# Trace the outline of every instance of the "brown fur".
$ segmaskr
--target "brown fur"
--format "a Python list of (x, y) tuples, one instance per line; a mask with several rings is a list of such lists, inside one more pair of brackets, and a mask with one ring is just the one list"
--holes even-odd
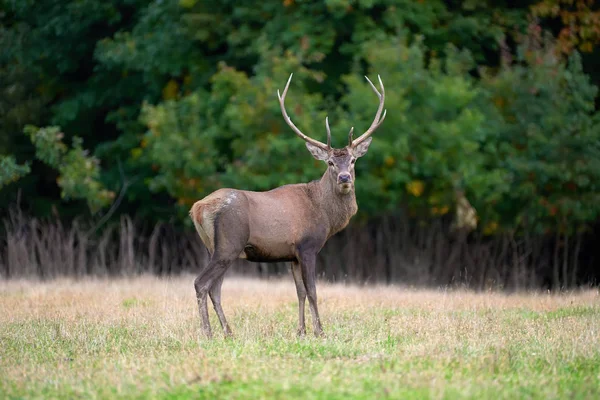
[(202, 214), (202, 209), (204, 208), (204, 204), (200, 202), (195, 202), (189, 212), (191, 218), (196, 224), (201, 225), (202, 225), (202, 219), (203, 221)]

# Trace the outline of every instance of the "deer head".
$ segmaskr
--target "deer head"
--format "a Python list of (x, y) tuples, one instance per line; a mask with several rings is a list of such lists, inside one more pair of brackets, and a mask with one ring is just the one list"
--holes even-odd
[(307, 136), (298, 129), (287, 114), (284, 103), (285, 99), (293, 74), (291, 74), (281, 95), (278, 89), (277, 93), (282, 113), (285, 121), (300, 138), (304, 140), (309, 151), (315, 159), (323, 161), (328, 164), (328, 172), (331, 182), (338, 193), (343, 195), (353, 192), (355, 176), (354, 167), (356, 160), (366, 154), (372, 140), (371, 136), (384, 120), (386, 115), (386, 110), (383, 110), (385, 98), (384, 86), (379, 75), (378, 78), (381, 90), (381, 94), (366, 75), (365, 77), (379, 99), (379, 106), (374, 119), (371, 125), (362, 135), (353, 140), (353, 135), (354, 127), (351, 128), (348, 135), (348, 145), (341, 149), (331, 148), (331, 134), (327, 116), (325, 122), (327, 134), (327, 144), (318, 141)]

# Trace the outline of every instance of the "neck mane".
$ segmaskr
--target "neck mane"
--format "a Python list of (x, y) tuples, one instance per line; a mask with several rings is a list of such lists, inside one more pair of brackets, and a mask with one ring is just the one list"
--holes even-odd
[(316, 207), (321, 210), (323, 223), (329, 225), (329, 237), (345, 228), (353, 215), (355, 215), (358, 209), (354, 188), (354, 186), (348, 194), (342, 194), (337, 191), (337, 184), (331, 177), (327, 169), (321, 179), (310, 183), (313, 201)]

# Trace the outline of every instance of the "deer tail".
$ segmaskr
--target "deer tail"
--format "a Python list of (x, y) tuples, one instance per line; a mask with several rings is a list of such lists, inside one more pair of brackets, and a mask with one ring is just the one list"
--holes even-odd
[[(212, 239), (208, 234), (203, 224), (205, 222), (203, 213), (205, 205), (200, 201), (194, 203), (189, 213), (192, 220), (194, 224), (196, 230), (211, 255), (214, 251), (214, 247)], [(209, 227), (210, 231), (214, 231), (214, 227)]]

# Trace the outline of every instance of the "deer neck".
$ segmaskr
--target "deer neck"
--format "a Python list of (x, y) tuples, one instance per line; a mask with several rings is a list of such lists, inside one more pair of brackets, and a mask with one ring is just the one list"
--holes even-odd
[(323, 221), (327, 221), (329, 225), (329, 237), (346, 227), (353, 215), (355, 215), (358, 209), (354, 188), (348, 194), (342, 194), (338, 192), (336, 187), (337, 183), (332, 179), (328, 171), (325, 172), (321, 179), (317, 181), (318, 193), (315, 199), (316, 204), (322, 212)]

